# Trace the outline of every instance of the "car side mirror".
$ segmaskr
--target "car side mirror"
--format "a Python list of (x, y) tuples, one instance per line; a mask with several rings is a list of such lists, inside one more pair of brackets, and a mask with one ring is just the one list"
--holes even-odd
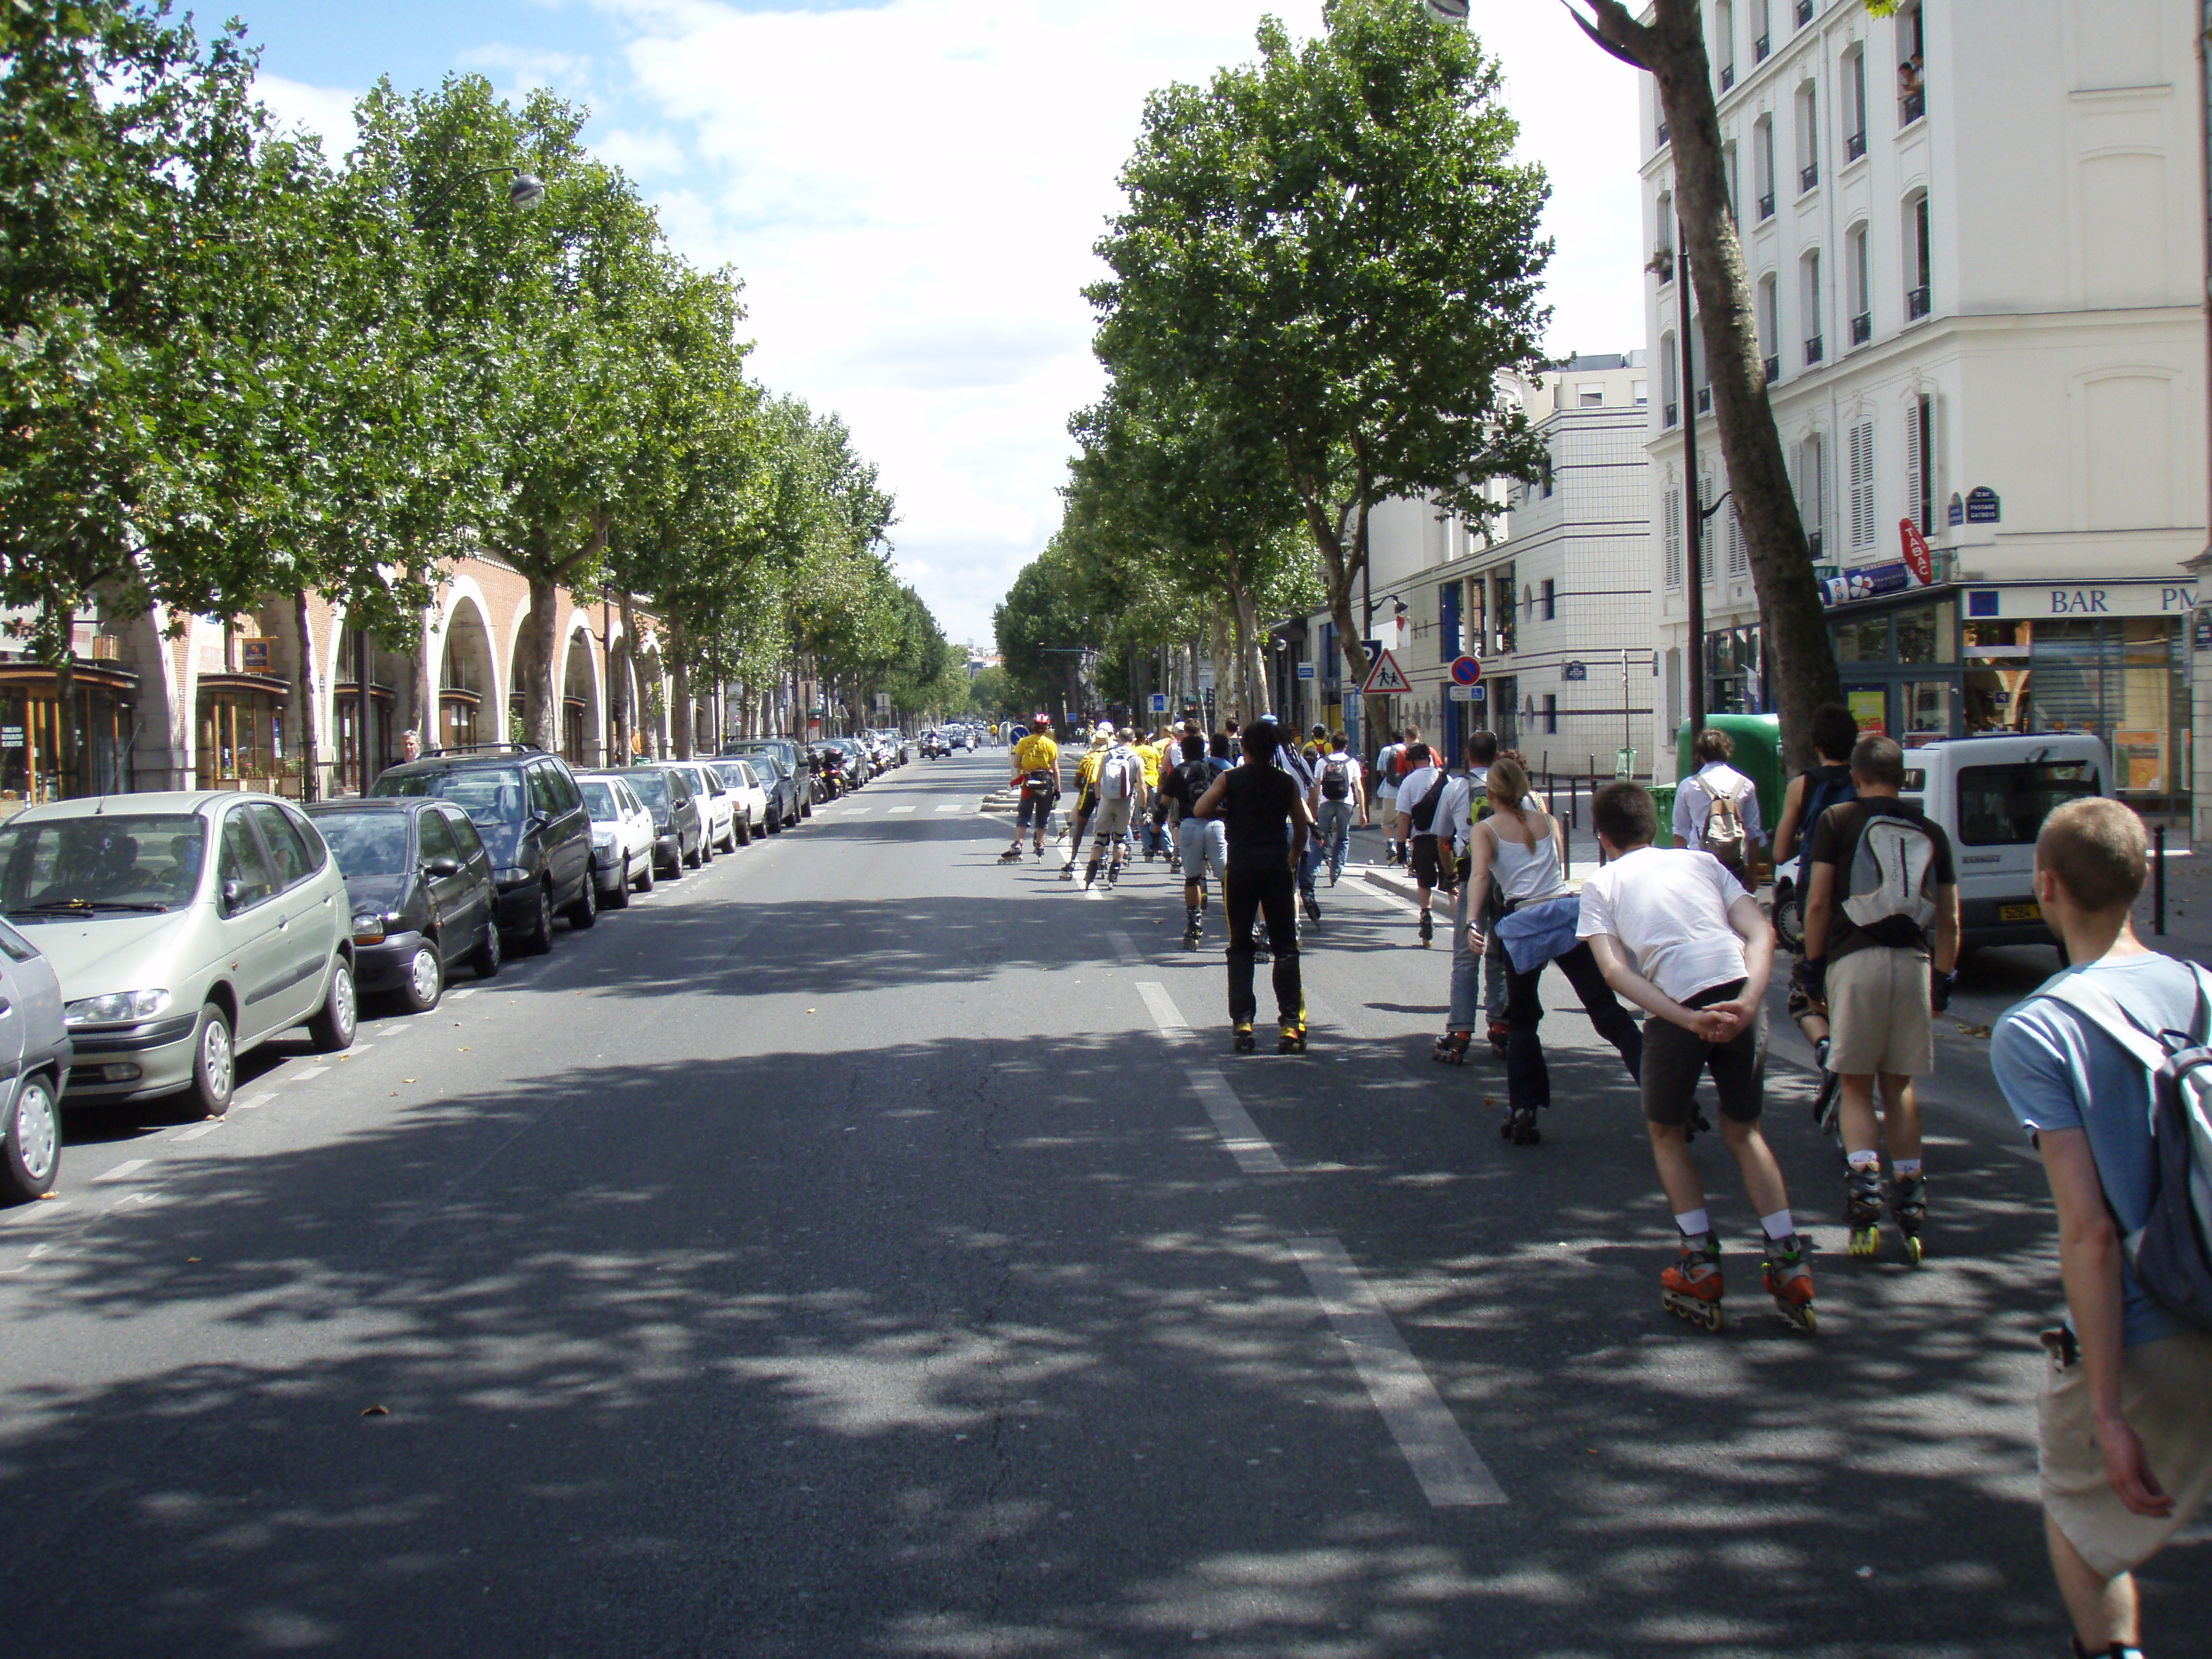
[(235, 911), (239, 908), (243, 897), (243, 884), (238, 878), (224, 878), (221, 884), (220, 892), (221, 901), (226, 913)]
[(450, 855), (436, 855), (426, 860), (423, 867), (426, 874), (434, 878), (447, 878), (460, 874), (463, 866), (458, 859)]

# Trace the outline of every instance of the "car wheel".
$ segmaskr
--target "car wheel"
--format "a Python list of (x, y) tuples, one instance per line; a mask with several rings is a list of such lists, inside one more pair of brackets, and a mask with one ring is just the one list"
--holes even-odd
[(659, 871), (657, 848), (649, 848), (647, 854), (635, 878), (635, 890), (641, 894), (649, 893), (653, 890)]
[(53, 1189), (58, 1174), (62, 1138), (59, 1109), (53, 1089), (42, 1075), (24, 1080), (5, 1123), (0, 1125), (0, 1190), (24, 1200), (39, 1199)]
[(533, 902), (531, 924), (518, 936), (517, 943), (520, 954), (538, 955), (549, 953), (552, 948), (552, 913), (549, 896), (542, 884), (533, 887)]
[(434, 944), (426, 943), (419, 946), (410, 960), (401, 989), (402, 1001), (411, 1012), (429, 1012), (440, 1002), (444, 987), (444, 971), (438, 950)]
[(231, 1023), (220, 1006), (211, 1002), (203, 1006), (194, 1040), (194, 1057), (191, 1085), (186, 1092), (207, 1117), (222, 1117), (229, 1108), (235, 1084), (235, 1057)]
[(684, 856), (682, 861), (688, 867), (695, 869), (701, 867), (708, 856), (704, 851), (703, 837), (701, 842), (694, 844), (688, 854)]
[(633, 878), (631, 861), (626, 853), (623, 859), (621, 878), (607, 893), (603, 902), (604, 908), (616, 909), (624, 908), (629, 905)]
[(799, 817), (802, 818), (811, 818), (813, 815), (813, 803), (811, 798), (802, 803)]
[(577, 898), (565, 909), (564, 914), (572, 931), (586, 931), (595, 925), (599, 910), (596, 866), (588, 866)]
[(717, 839), (709, 830), (702, 830), (701, 841), (699, 844), (697, 863), (702, 865), (713, 862), (716, 851)]
[(478, 979), (488, 980), (497, 976), (503, 961), (502, 942), (495, 915), (486, 921), (483, 939), (470, 958), (470, 964)]
[(733, 821), (733, 838), (735, 846), (750, 846), (754, 836), (749, 814), (745, 818)]
[(320, 1008), (308, 1023), (310, 1036), (318, 1052), (337, 1053), (352, 1046), (357, 1024), (357, 1004), (352, 969), (342, 956), (332, 958), (325, 995)]
[(770, 807), (763, 826), (763, 832), (771, 836), (778, 834), (787, 826), (783, 815), (776, 803), (771, 801)]

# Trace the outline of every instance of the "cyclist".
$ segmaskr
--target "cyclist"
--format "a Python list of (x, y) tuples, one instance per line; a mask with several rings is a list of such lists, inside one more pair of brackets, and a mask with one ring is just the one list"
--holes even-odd
[(1033, 731), (1013, 747), (1012, 787), (1021, 790), (1016, 834), (1008, 850), (1001, 854), (1000, 862), (1018, 862), (1023, 831), (1034, 823), (1035, 854), (1040, 860), (1054, 804), (1060, 791), (1060, 750), (1051, 735), (1048, 718), (1040, 713), (1035, 719)]

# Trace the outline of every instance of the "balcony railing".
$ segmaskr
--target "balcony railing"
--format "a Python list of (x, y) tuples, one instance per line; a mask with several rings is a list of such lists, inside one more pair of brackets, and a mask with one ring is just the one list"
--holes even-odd
[(1804, 341), (1804, 361), (1808, 366), (1820, 363), (1824, 358), (1824, 340), (1822, 336), (1815, 335)]
[(1662, 427), (1670, 428), (1680, 423), (1680, 407), (1677, 402), (1667, 402), (1662, 406)]
[(1709, 386), (1698, 387), (1696, 396), (1697, 409), (1699, 415), (1709, 414), (1711, 410), (1711, 390)]
[(1819, 172), (1817, 162), (1805, 166), (1800, 171), (1800, 185), (1801, 194), (1814, 189), (1819, 184)]
[(1871, 313), (1862, 313), (1853, 317), (1850, 321), (1851, 343), (1855, 346), (1866, 343), (1871, 337)]
[(1916, 320), (1929, 315), (1932, 307), (1931, 291), (1929, 286), (1922, 285), (1908, 290), (1906, 296), (1907, 320)]
[(1796, 0), (1795, 9), (1795, 25), (1802, 28), (1812, 20), (1815, 8), (1815, 0)]
[(1754, 62), (1762, 62), (1771, 54), (1770, 36), (1762, 34), (1754, 40)]
[(1731, 88), (1735, 82), (1735, 69), (1732, 63), (1723, 67), (1720, 71), (1720, 88), (1724, 92)]
[(1771, 384), (1779, 380), (1781, 360), (1778, 355), (1766, 356), (1764, 360), (1765, 380), (1767, 384)]
[(1905, 93), (1899, 98), (1900, 127), (1908, 127), (1923, 118), (1926, 112), (1925, 93), (1923, 89)]
[(1761, 222), (1773, 216), (1776, 211), (1776, 196), (1771, 191), (1758, 198), (1758, 218)]
[[(1863, 130), (1847, 136), (1845, 142), (1847, 162), (1856, 161), (1863, 157), (1866, 151), (1866, 133)], [(1662, 126), (1662, 144), (1665, 141), (1663, 136), (1664, 131)]]

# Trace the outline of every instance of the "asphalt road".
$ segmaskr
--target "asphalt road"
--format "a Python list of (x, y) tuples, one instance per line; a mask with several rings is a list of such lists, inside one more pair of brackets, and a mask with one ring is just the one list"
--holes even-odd
[[(801, 829), (726, 857), (421, 1018), (376, 1018), (345, 1060), (264, 1049), (223, 1124), (77, 1121), (60, 1200), (0, 1214), (0, 1522), (12, 1546), (0, 1613), (9, 1655), (1060, 1656), (2045, 1656), (2066, 1650), (2033, 1504), (2034, 1334), (2060, 1301), (2042, 1179), (1992, 1094), (1974, 1024), (2044, 964), (1984, 957), (1930, 1092), (1934, 1210), (1924, 1267), (1844, 1257), (1835, 1154), (1811, 1133), (1791, 1036), (1778, 1036), (1770, 1128), (1819, 1255), (1820, 1337), (1792, 1334), (1757, 1291), (1755, 1223), (1710, 1139), (1704, 1147), (1729, 1261), (1729, 1328), (1709, 1337), (1660, 1311), (1656, 1276), (1673, 1249), (1631, 1089), (1578, 1011), (1548, 1021), (1559, 1104), (1534, 1149), (1498, 1139), (1498, 1068), (1432, 1065), (1449, 958), (1415, 948), (1405, 907), (1352, 879), (1329, 892), (1307, 957), (1314, 1052), (1301, 1059), (1229, 1053), (1218, 909), (1206, 954), (1182, 952), (1179, 890), (1158, 866), (1086, 897), (1034, 862), (999, 866), (1007, 826), (974, 810), (1003, 763), (998, 753), (908, 766)], [(2143, 1577), (2153, 1652), (2185, 1653), (2212, 1596), (2212, 1535), (2201, 1529)]]

